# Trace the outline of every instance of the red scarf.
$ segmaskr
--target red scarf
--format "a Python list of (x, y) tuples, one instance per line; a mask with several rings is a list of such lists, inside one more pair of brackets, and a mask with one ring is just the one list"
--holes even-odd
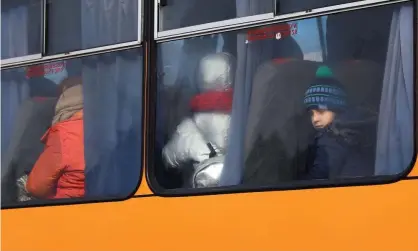
[(232, 89), (228, 89), (224, 91), (208, 91), (197, 95), (192, 98), (190, 102), (190, 107), (193, 112), (211, 112), (216, 111), (221, 112), (230, 113), (232, 109), (233, 91)]

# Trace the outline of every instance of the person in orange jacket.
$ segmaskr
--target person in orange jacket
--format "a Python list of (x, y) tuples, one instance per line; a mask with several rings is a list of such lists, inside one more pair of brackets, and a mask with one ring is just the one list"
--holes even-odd
[(83, 101), (82, 80), (78, 77), (71, 77), (64, 80), (61, 85), (62, 91), (55, 108), (55, 114), (51, 126), (44, 135), (41, 140), (45, 143), (45, 148), (30, 173), (26, 185), (26, 190), (34, 197), (40, 199), (52, 199), (82, 197), (84, 196), (85, 188), (84, 184), (85, 180), (84, 138), (83, 121)]

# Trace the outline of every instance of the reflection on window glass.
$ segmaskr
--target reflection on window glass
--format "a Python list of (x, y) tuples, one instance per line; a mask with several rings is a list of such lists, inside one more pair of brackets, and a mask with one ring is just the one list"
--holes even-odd
[(52, 0), (48, 2), (48, 16), (47, 20), (48, 32), (47, 54), (53, 54), (60, 53), (109, 45), (126, 42), (136, 41), (138, 36), (138, 0), (113, 1), (101, 0), (73, 0), (69, 1), (63, 0)]
[(274, 5), (272, 0), (262, 0), (252, 1), (253, 3), (249, 4), (249, 1), (221, 0), (202, 1), (198, 0), (168, 0), (163, 4), (161, 6), (159, 16), (159, 31), (174, 29), (213, 22), (226, 20), (235, 18), (268, 13), (272, 13)]
[(305, 11), (316, 8), (327, 7), (335, 5), (344, 4), (354, 2), (363, 1), (361, 0), (306, 0), (302, 1), (286, 0), (276, 0), (276, 10), (277, 14), (285, 14), (293, 12), (304, 11)]
[(40, 38), (41, 30), (41, 1), (39, 0), (32, 1), (28, 0), (19, 1), (7, 0), (3, 0), (1, 3), (1, 59), (5, 59), (30, 55), (33, 54), (37, 54), (41, 52)]
[(1, 108), (2, 206), (27, 201), (42, 201), (52, 199), (77, 198), (122, 198), (129, 195), (135, 189), (140, 175), (141, 161), (141, 122), (142, 76), (142, 52), (138, 49), (123, 51), (26, 67), (5, 70), (1, 71)]
[(408, 167), (413, 155), (413, 9), (410, 3), (386, 6), (260, 27), (254, 29), (224, 33), (219, 36), (206, 36), (159, 44), (158, 87), (155, 175), (159, 185), (167, 189), (212, 187), (231, 185), (260, 186), (311, 180), (329, 180), (399, 174)]

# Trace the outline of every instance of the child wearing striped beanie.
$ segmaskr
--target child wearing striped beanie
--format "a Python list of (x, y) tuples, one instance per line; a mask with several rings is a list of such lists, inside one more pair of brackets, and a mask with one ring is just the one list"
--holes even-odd
[(368, 123), (353, 123), (356, 121), (365, 121), (360, 114), (357, 115), (355, 109), (348, 108), (347, 96), (344, 88), (333, 75), (330, 69), (326, 66), (322, 66), (317, 69), (315, 80), (311, 84), (305, 93), (304, 100), (304, 104), (310, 113), (312, 125), (317, 131), (315, 138), (309, 148), (306, 172), (302, 175), (301, 179), (333, 179), (345, 177), (349, 177), (368, 176), (373, 174), (373, 162), (369, 159), (374, 157), (373, 152), (366, 146), (362, 140), (365, 136), (363, 129), (367, 127)]
[(314, 81), (305, 92), (304, 103), (311, 115), (311, 122), (315, 129), (322, 129), (327, 127), (334, 121), (336, 113), (341, 113), (345, 111), (347, 105), (346, 98), (347, 100), (346, 93), (343, 86), (334, 78), (330, 69), (324, 65), (318, 68), (316, 73), (316, 77)]

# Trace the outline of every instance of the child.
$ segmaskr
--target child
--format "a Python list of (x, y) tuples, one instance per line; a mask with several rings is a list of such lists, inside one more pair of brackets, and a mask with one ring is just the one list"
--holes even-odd
[(346, 177), (364, 176), (373, 175), (374, 163), (374, 153), (372, 141), (369, 136), (375, 134), (375, 130), (372, 123), (373, 119), (366, 120), (363, 114), (353, 108), (349, 109), (347, 95), (343, 86), (334, 78), (330, 69), (326, 65), (318, 68), (315, 81), (313, 82), (305, 93), (304, 102), (310, 114), (312, 124), (317, 132), (314, 141), (309, 150), (306, 173), (302, 177), (306, 179), (332, 179)]

